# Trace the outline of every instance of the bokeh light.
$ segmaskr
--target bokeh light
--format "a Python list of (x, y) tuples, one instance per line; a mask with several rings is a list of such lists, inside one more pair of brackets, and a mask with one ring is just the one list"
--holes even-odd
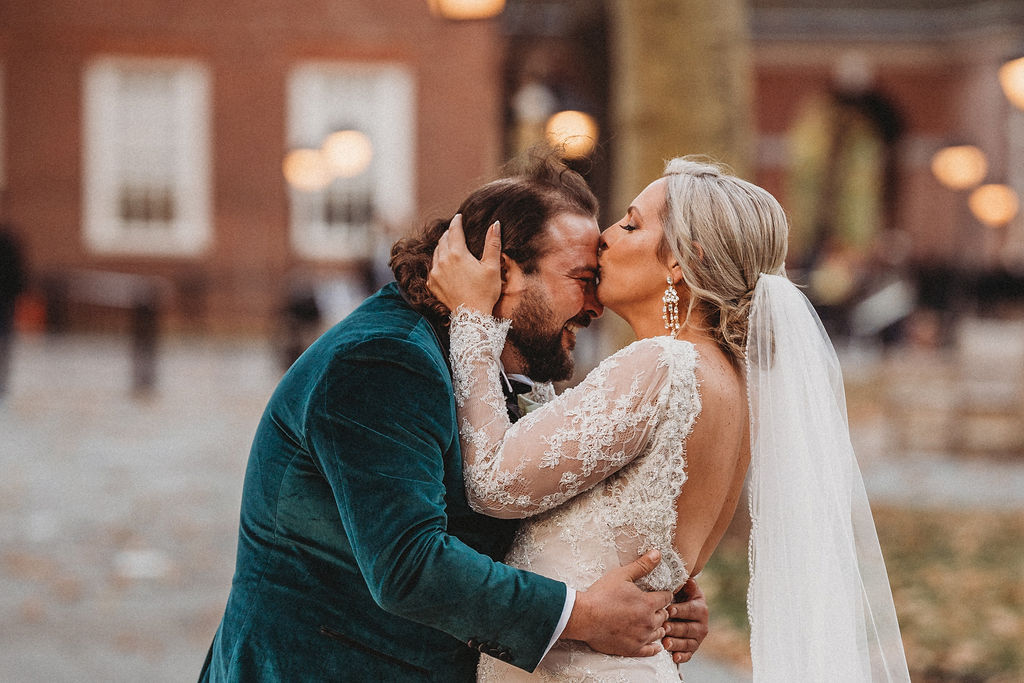
[(369, 167), (374, 152), (372, 142), (366, 134), (356, 130), (343, 130), (330, 134), (325, 140), (322, 147), (323, 158), (332, 174), (336, 177), (349, 178), (357, 176), (362, 173)]
[(1004, 226), (1016, 217), (1019, 209), (1019, 200), (1016, 192), (1011, 188), (1002, 184), (987, 184), (978, 188), (969, 196), (968, 203), (970, 209), (977, 219), (989, 227), (1000, 227)]
[(986, 156), (978, 147), (971, 145), (958, 145), (944, 148), (938, 151), (933, 157), (931, 163), (931, 169), (935, 177), (945, 186), (955, 190), (962, 190), (977, 186), (984, 179), (988, 169), (988, 164)]
[(545, 127), (545, 132), (548, 142), (553, 146), (560, 149), (566, 158), (582, 158), (588, 156), (593, 150), (596, 144), (598, 133), (598, 126), (593, 117), (586, 113), (574, 110), (567, 110), (556, 113), (550, 117)]
[(331, 181), (333, 177), (324, 157), (320, 150), (312, 149), (295, 149), (288, 153), (283, 162), (283, 172), (286, 180), (291, 187), (304, 192), (315, 192), (324, 189)]
[(505, 5), (505, 0), (427, 0), (432, 13), (447, 19), (460, 20), (484, 19), (493, 17), (502, 12)]
[(999, 70), (999, 81), (1005, 95), (1010, 102), (1018, 108), (1024, 109), (1024, 57), (1005, 62)]

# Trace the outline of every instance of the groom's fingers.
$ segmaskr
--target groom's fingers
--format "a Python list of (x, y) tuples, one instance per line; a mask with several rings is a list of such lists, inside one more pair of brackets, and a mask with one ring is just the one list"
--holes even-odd
[(701, 622), (691, 621), (670, 621), (665, 622), (666, 635), (673, 638), (682, 639), (690, 639), (698, 641), (702, 640), (707, 634), (707, 626)]
[[(660, 562), (661, 554), (659, 549), (653, 549), (624, 567), (630, 581), (635, 581), (652, 572)], [(672, 595), (670, 593), (669, 598), (664, 604), (671, 602)]]
[(672, 653), (674, 662), (677, 663), (684, 663), (689, 661), (700, 645), (695, 640), (670, 638), (666, 637), (661, 641), (664, 649)]
[(630, 656), (643, 657), (647, 657), (655, 655), (663, 649), (659, 642), (646, 644)]
[(674, 603), (668, 606), (669, 619), (707, 623), (708, 609), (705, 601), (692, 601), (681, 603)]

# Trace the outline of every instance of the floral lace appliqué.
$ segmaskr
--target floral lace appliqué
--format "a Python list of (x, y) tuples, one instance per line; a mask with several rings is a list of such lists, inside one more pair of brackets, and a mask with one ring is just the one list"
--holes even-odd
[[(689, 575), (675, 548), (676, 500), (686, 480), (685, 442), (701, 409), (696, 370), (698, 359), (694, 345), (666, 337), (639, 340), (604, 360), (579, 385), (550, 400), (512, 425), (508, 419), (500, 386), (500, 355), (509, 323), (457, 309), (451, 320), (451, 354), (468, 500), (476, 511), (495, 516), (524, 518), (506, 562), (585, 589), (608, 570), (632, 560), (655, 546), (662, 550), (662, 563), (638, 584), (653, 590), (675, 590)], [(479, 672), (480, 680), (520, 680), (599, 681), (678, 680), (677, 669), (667, 653), (638, 661), (595, 653), (582, 643), (559, 642), (532, 676), (485, 657)]]

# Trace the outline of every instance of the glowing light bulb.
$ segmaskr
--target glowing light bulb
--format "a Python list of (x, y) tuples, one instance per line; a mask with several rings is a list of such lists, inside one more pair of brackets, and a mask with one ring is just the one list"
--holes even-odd
[(961, 190), (976, 186), (984, 179), (988, 169), (988, 164), (985, 154), (977, 147), (970, 145), (959, 145), (944, 148), (938, 151), (932, 158), (931, 169), (935, 177), (945, 186), (955, 190)]
[(291, 151), (286, 155), (282, 165), (283, 173), (288, 184), (299, 191), (314, 192), (324, 189), (332, 180), (332, 174), (320, 150), (312, 149), (296, 149)]
[(321, 150), (326, 164), (335, 177), (351, 178), (363, 173), (369, 166), (374, 154), (372, 142), (366, 134), (356, 130), (343, 130), (331, 134), (325, 140)]
[(1024, 109), (1024, 56), (1007, 62), (1000, 67), (998, 74), (999, 81), (1005, 95), (1010, 102), (1018, 108)]
[(598, 133), (598, 127), (593, 117), (581, 111), (565, 110), (552, 115), (548, 120), (545, 126), (545, 133), (549, 143), (561, 151), (566, 158), (582, 158), (588, 156), (593, 150), (596, 144)]
[(447, 19), (462, 20), (487, 19), (495, 16), (503, 11), (505, 4), (505, 0), (428, 0), (428, 4), (432, 13)]
[(1019, 201), (1016, 191), (1004, 184), (987, 184), (981, 186), (972, 192), (968, 199), (969, 208), (978, 220), (989, 227), (1003, 227), (1016, 217), (1019, 209)]

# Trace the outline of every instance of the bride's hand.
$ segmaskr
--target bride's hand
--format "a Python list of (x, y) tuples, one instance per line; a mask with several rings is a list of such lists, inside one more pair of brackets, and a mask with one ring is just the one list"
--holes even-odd
[(456, 214), (445, 233), (441, 236), (434, 251), (431, 267), (426, 284), (438, 300), (453, 311), (460, 305), (477, 312), (490, 315), (501, 294), (501, 249), (500, 226), (497, 221), (488, 228), (481, 259), (476, 259), (466, 246), (461, 214)]

